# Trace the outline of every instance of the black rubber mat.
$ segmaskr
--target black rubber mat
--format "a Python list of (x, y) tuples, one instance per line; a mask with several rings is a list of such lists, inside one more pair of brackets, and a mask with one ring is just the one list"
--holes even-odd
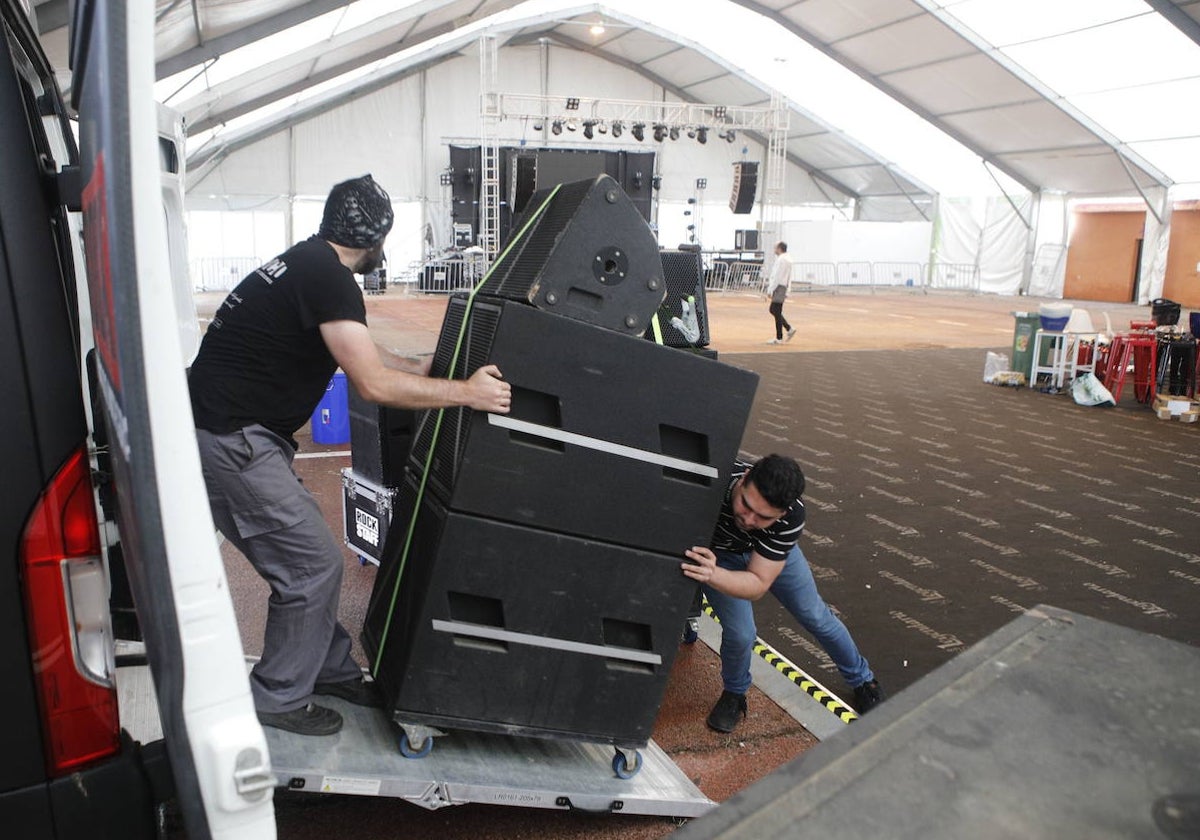
[[(801, 544), (825, 598), (843, 618), (885, 688), (894, 694), (1035, 604), (1044, 603), (1200, 646), (1200, 424), (1161, 419), (1127, 392), (1119, 408), (1079, 407), (1070, 396), (983, 384), (984, 350), (939, 349), (723, 356), (721, 360), (757, 371), (762, 378), (743, 444), (744, 454), (756, 457), (775, 451), (794, 456), (806, 470), (808, 523)], [(847, 688), (822, 650), (769, 595), (756, 605), (760, 637), (844, 698)]]

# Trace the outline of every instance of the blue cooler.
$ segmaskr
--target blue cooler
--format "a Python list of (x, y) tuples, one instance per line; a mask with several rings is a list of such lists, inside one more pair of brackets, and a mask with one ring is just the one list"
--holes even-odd
[(315, 409), (311, 417), (311, 433), (313, 442), (321, 444), (344, 444), (350, 442), (350, 421), (348, 403), (347, 381), (344, 373), (336, 372), (330, 381), (325, 394)]

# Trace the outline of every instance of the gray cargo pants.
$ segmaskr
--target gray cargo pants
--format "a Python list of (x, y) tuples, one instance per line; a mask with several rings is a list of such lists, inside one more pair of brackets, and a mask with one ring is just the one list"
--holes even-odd
[(361, 677), (361, 670), (351, 657), (352, 639), (336, 618), (345, 557), (315, 500), (292, 470), (293, 447), (286, 440), (257, 424), (231, 434), (219, 435), (196, 429), (204, 478), (216, 527), (243, 553), (271, 589), (261, 660), (251, 670), (250, 683), (256, 708), (263, 712), (286, 712), (305, 706), (316, 682), (337, 682)]

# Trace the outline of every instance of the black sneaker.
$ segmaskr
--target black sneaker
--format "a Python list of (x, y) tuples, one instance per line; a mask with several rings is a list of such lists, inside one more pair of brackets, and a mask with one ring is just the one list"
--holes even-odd
[(382, 707), (383, 703), (375, 682), (369, 682), (362, 678), (333, 683), (316, 682), (313, 690), (313, 694), (337, 697), (356, 705), (370, 707)]
[(333, 710), (310, 703), (302, 708), (286, 712), (273, 713), (258, 711), (256, 716), (261, 724), (302, 735), (317, 736), (331, 735), (340, 731), (343, 725), (342, 716)]
[(711, 711), (707, 719), (707, 725), (715, 731), (726, 733), (732, 732), (747, 713), (747, 702), (744, 694), (739, 694), (725, 690), (721, 695)]
[(876, 680), (873, 679), (854, 688), (854, 699), (856, 709), (860, 715), (865, 714), (886, 699), (886, 695)]

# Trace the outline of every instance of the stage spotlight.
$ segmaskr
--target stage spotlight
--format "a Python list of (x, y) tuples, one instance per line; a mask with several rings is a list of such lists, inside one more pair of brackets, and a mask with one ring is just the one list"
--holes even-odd
[(707, 187), (707, 178), (697, 178), (695, 186), (697, 190), (705, 190)]
[(686, 131), (688, 139), (696, 139), (696, 130), (694, 127), (688, 126)]
[(566, 123), (566, 127), (568, 131), (572, 132), (576, 131), (578, 126), (576, 119), (572, 117), (568, 119)]
[(452, 186), (454, 182), (454, 173), (452, 169), (440, 173), (439, 179), (441, 186)]
[(708, 132), (708, 128), (704, 126), (697, 127), (695, 134), (698, 143), (703, 144), (707, 143)]
[(669, 130), (669, 134), (670, 140), (674, 141), (678, 140), (679, 136), (679, 128), (676, 126), (671, 126)]
[(653, 129), (653, 134), (655, 142), (662, 142), (666, 136), (667, 132), (666, 126), (660, 123), (658, 124), (654, 124)]
[(583, 136), (588, 139), (593, 139), (594, 135), (594, 126), (596, 125), (595, 121), (589, 120), (583, 122)]
[(631, 132), (633, 136), (638, 142), (642, 142), (644, 139), (644, 134), (645, 124), (640, 122), (632, 124)]
[(558, 120), (554, 120), (552, 124), (551, 130), (554, 135), (561, 135), (563, 128), (562, 121)]
[(651, 185), (654, 190), (661, 190), (662, 181), (661, 176), (656, 175), (652, 179)]
[(731, 128), (725, 135), (726, 142), (733, 143), (735, 139), (735, 131)]
[(566, 110), (578, 110), (580, 105), (580, 99), (577, 97), (568, 97), (566, 101)]
[(614, 139), (619, 138), (623, 131), (623, 124), (619, 121), (615, 121), (612, 125), (612, 135)]
[(727, 106), (722, 105), (714, 106), (713, 117), (719, 121), (723, 121), (725, 119), (727, 112)]

